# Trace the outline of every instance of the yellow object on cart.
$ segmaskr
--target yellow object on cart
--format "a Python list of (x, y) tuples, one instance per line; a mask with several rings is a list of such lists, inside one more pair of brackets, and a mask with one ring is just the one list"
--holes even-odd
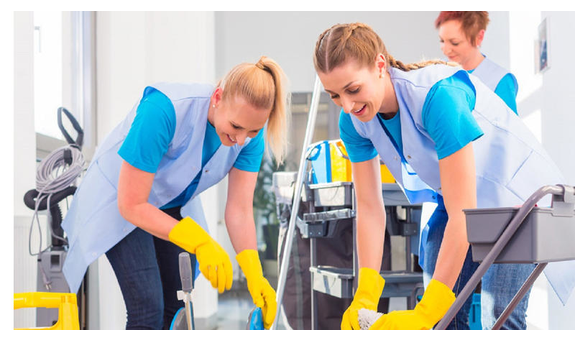
[(79, 330), (79, 320), (76, 294), (72, 293), (40, 292), (32, 292), (28, 293), (14, 293), (14, 309), (27, 308), (36, 308), (40, 307), (49, 308), (59, 308), (58, 321), (52, 327), (36, 328), (19, 328), (17, 329), (32, 330)]
[[(329, 141), (330, 149), (331, 171), (331, 176), (332, 182), (352, 182), (352, 174), (351, 163), (345, 148), (345, 146), (341, 140)], [(382, 183), (395, 183), (395, 179), (385, 164), (381, 163), (380, 167)]]

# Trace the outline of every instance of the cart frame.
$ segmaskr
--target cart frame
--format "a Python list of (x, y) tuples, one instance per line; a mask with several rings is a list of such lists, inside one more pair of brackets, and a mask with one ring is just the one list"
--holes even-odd
[[(482, 261), (477, 269), (458, 296), (453, 304), (439, 323), (435, 327), (436, 330), (445, 330), (451, 321), (463, 305), (465, 301), (473, 292), (475, 288), (488, 269), (496, 260), (502, 251), (503, 251), (529, 214), (540, 200), (545, 196), (549, 194), (553, 194), (552, 204), (552, 208), (573, 214), (573, 210), (575, 205), (575, 187), (559, 184), (554, 186), (550, 185), (541, 187), (530, 196), (518, 210), (492, 248)], [(536, 280), (546, 267), (548, 262), (536, 263), (538, 264), (500, 316), (492, 328), (494, 330), (499, 330), (503, 324), (508, 318), (524, 296), (525, 296)]]

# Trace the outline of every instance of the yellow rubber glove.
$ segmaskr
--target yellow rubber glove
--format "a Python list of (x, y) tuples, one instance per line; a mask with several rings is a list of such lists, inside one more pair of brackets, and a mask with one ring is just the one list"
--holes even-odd
[(447, 312), (455, 300), (455, 295), (446, 285), (439, 281), (432, 279), (425, 292), (422, 299), (416, 306), (414, 310), (398, 311), (391, 312), (380, 317), (369, 329), (372, 330), (427, 330), (433, 328), (443, 317)]
[(341, 325), (341, 330), (360, 330), (358, 318), (358, 311), (363, 308), (376, 311), (385, 284), (385, 280), (381, 276), (378, 271), (367, 267), (359, 269), (359, 278), (358, 287), (351, 304), (343, 315)]
[(207, 232), (190, 217), (185, 217), (171, 230), (168, 236), (170, 241), (187, 251), (195, 255), (199, 264), (199, 268), (204, 277), (210, 281), (213, 287), (218, 289), (219, 293), (223, 293), (227, 289), (231, 288), (233, 280), (233, 274), (231, 262), (227, 253), (216, 241), (211, 238)]
[(246, 249), (239, 253), (236, 258), (247, 280), (248, 288), (254, 304), (262, 309), (264, 328), (269, 329), (273, 323), (276, 315), (277, 304), (276, 299), (276, 293), (269, 283), (267, 279), (264, 277), (258, 253), (256, 250), (250, 249)]

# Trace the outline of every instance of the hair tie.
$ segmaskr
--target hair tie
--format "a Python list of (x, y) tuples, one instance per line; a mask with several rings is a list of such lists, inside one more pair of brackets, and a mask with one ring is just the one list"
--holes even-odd
[(265, 70), (266, 67), (265, 66), (262, 61), (262, 59), (261, 59), (254, 65), (257, 67), (261, 69), (261, 70)]

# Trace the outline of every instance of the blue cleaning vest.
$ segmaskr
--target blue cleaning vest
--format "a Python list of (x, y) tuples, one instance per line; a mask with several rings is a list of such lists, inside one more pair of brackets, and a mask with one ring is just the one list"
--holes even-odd
[[(465, 75), (476, 94), (476, 105), (472, 114), (485, 134), (473, 142), (476, 167), (477, 202), (478, 208), (506, 207), (520, 205), (539, 188), (545, 185), (566, 183), (563, 175), (535, 137), (520, 119), (501, 99), (473, 74), (469, 74), (461, 68), (444, 65), (434, 65), (413, 71), (405, 72), (395, 68), (388, 68), (395, 91), (399, 107), (404, 159), (399, 154), (376, 117), (368, 122), (362, 122), (352, 115), (352, 121), (357, 132), (363, 137), (371, 140), (380, 157), (387, 166), (411, 203), (436, 202), (436, 194), (442, 194), (439, 170), (439, 163), (434, 143), (424, 128), (422, 121), (422, 110), (427, 94), (434, 84), (459, 72)], [(545, 271), (546, 275), (559, 297), (565, 302), (575, 285), (575, 261), (549, 263)], [(539, 202), (539, 206), (550, 206), (552, 198), (548, 195)], [(569, 266), (570, 272), (565, 271), (564, 266)]]
[(415, 71), (405, 72), (395, 68), (389, 70), (399, 104), (404, 162), (376, 118), (364, 123), (352, 116), (354, 127), (361, 136), (372, 141), (381, 158), (402, 188), (411, 203), (435, 202), (437, 193), (442, 194), (439, 173), (439, 165), (435, 144), (423, 126), (421, 111), (428, 92), (435, 83), (462, 71), (476, 92), (476, 105), (472, 113), (485, 135), (473, 142), (476, 166), (478, 208), (485, 208), (520, 205), (537, 189), (544, 185), (562, 183), (564, 179), (559, 170), (535, 137), (512, 110), (508, 108), (496, 94), (491, 91), (476, 77), (468, 74), (460, 68), (443, 65), (433, 65)]
[[(495, 91), (500, 82), (508, 73), (514, 81), (514, 97), (516, 97), (518, 89), (518, 83), (516, 77), (506, 69), (495, 63), (483, 55), (484, 57), (483, 61), (473, 70), (472, 74), (481, 80), (490, 90)], [(436, 204), (424, 203), (422, 207), (421, 232), (420, 237), (421, 242), (419, 253), (419, 262), (422, 267), (424, 259), (423, 249), (421, 249), (427, 238), (428, 229), (427, 226), (428, 219), (431, 217), (431, 213), (435, 210)]]
[[(117, 187), (120, 169), (123, 161), (118, 152), (136, 116), (137, 103), (127, 116), (105, 139), (99, 147), (75, 195), (62, 225), (68, 237), (69, 249), (63, 268), (63, 272), (68, 282), (71, 292), (77, 292), (88, 266), (137, 227), (126, 220), (119, 213), (117, 198)], [(248, 137), (243, 147), (237, 144), (230, 147), (221, 145), (202, 169), (202, 150), (206, 127), (210, 98), (214, 89), (212, 85), (197, 84), (159, 83), (146, 88), (144, 94), (154, 89), (161, 91), (170, 99), (175, 109), (176, 117), (176, 126), (173, 138), (157, 169), (149, 196), (148, 202), (156, 207), (161, 207), (175, 198), (188, 186), (201, 170), (202, 174), (194, 195), (181, 209), (181, 216), (190, 216), (206, 229), (207, 227), (198, 195), (224, 178), (231, 169), (242, 148), (250, 143)]]

